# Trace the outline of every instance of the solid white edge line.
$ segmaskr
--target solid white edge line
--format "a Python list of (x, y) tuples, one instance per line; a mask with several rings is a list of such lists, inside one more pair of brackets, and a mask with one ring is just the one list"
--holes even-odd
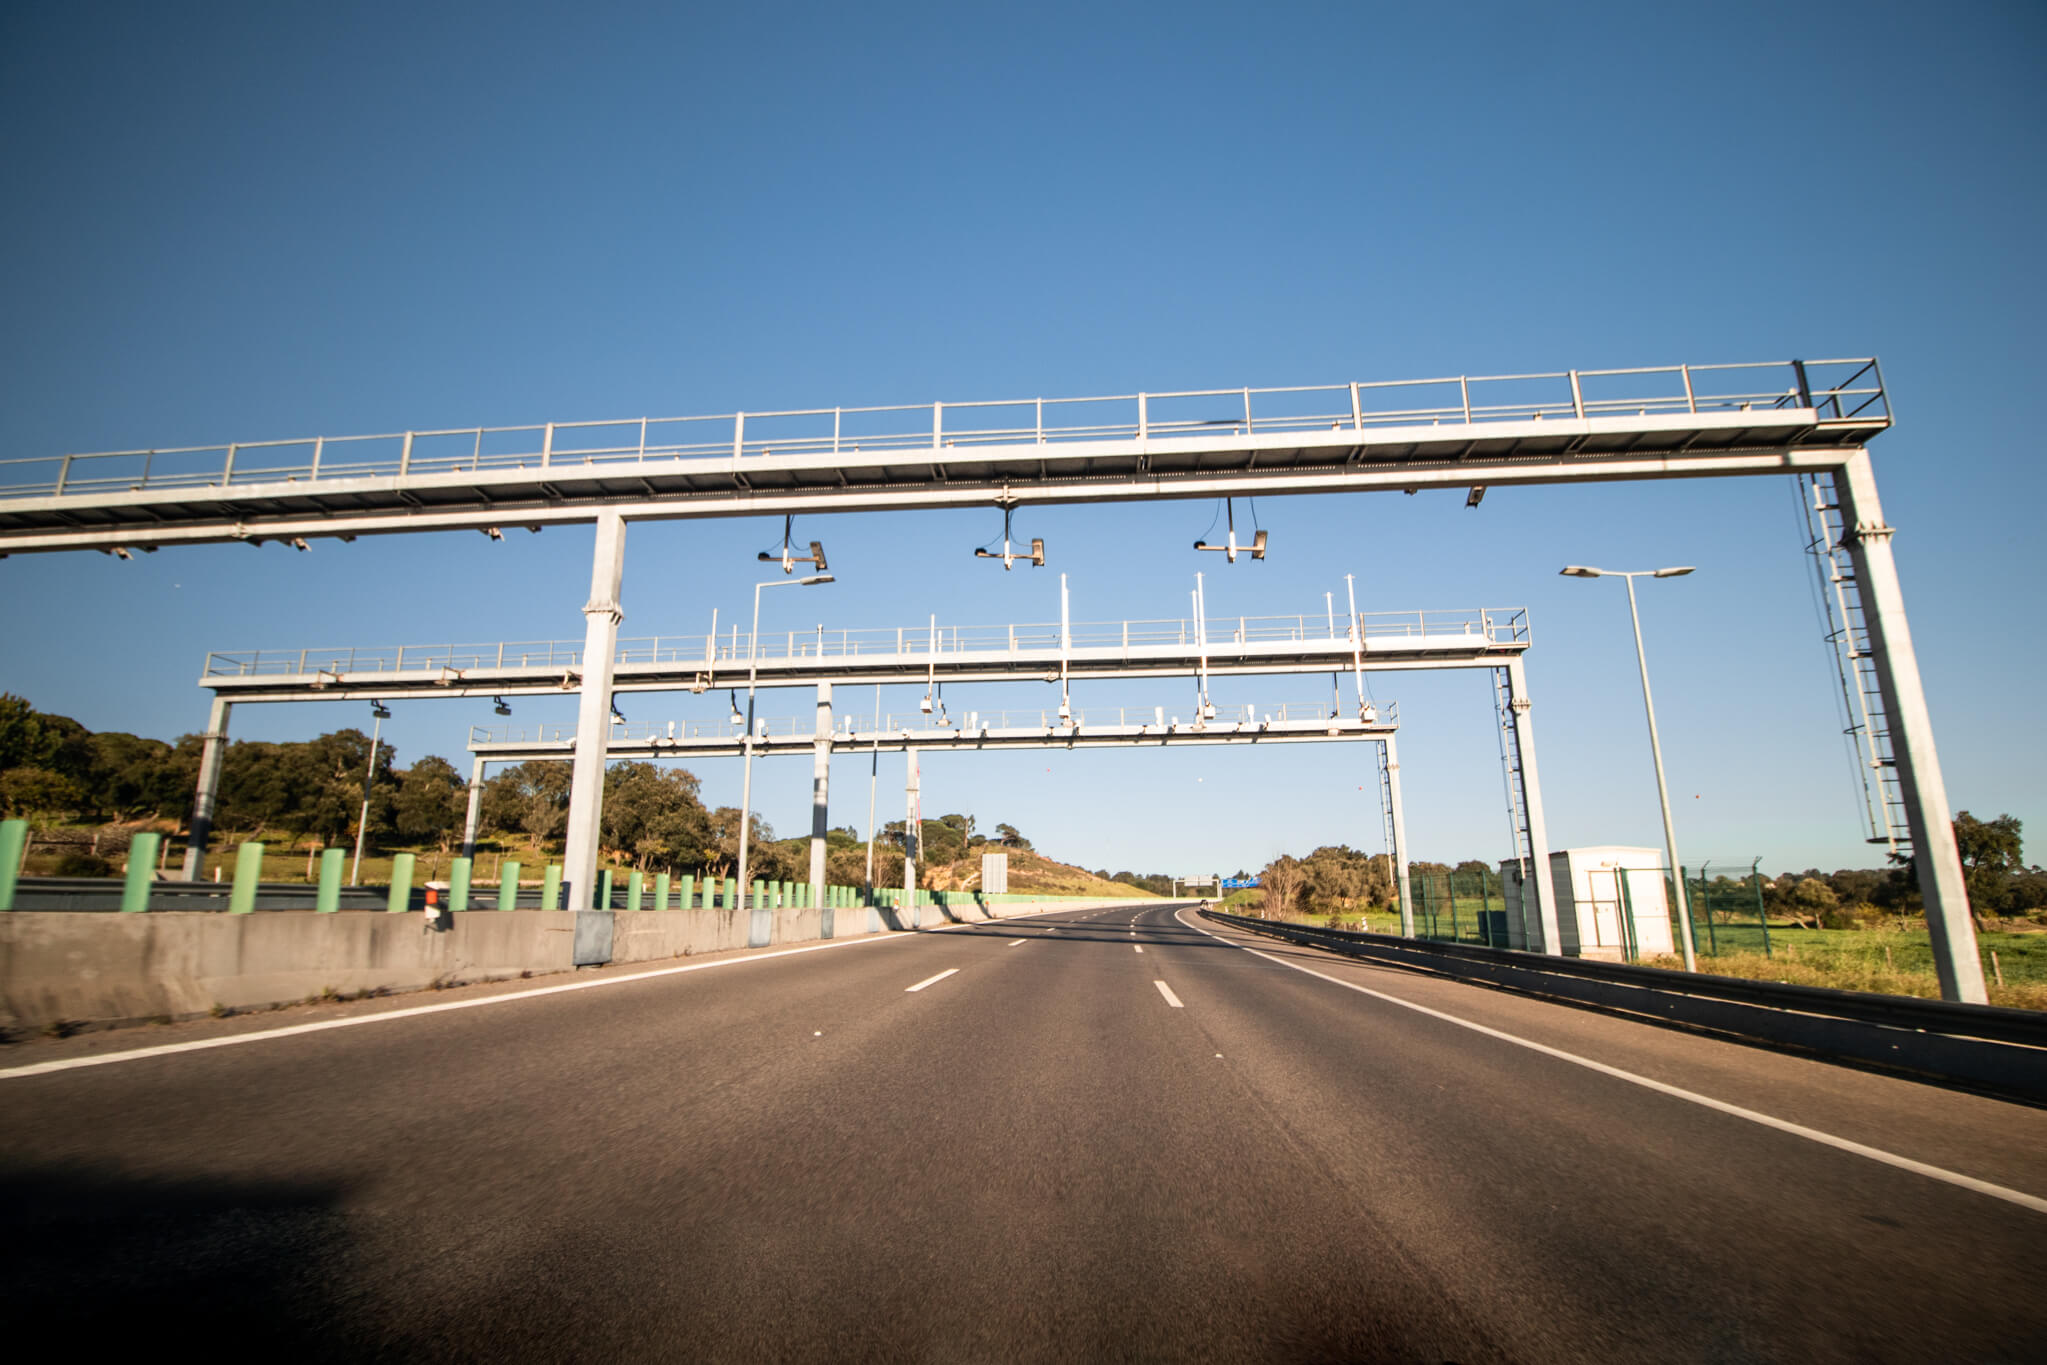
[(2042, 1198), (1755, 1111), (1524, 1038), (1326, 974), (1233, 941), (1196, 924), (1188, 925), (1220, 942), (1255, 956), (1374, 998), (1536, 1052), (1691, 1103), (1884, 1164), (1976, 1192), (2041, 1213), (2047, 1213), (2047, 1198)]
[(1184, 1008), (1183, 1002), (1178, 998), (1166, 982), (1155, 978), (1154, 984), (1162, 995), (1168, 1005), (1174, 1008)]
[[(498, 995), (405, 1008), (232, 1035), (31, 1064), (0, 1070), (1, 1081), (179, 1053), (205, 1050), (329, 1030), (482, 1007), (717, 968), (765, 961), (805, 953), (881, 943), (916, 941), (920, 932), (941, 932), (973, 925), (948, 925), (928, 931), (893, 931), (852, 939), (828, 941), (755, 954), (528, 989)], [(1032, 918), (1059, 911), (1045, 911), (1012, 918)]]
[(913, 993), (918, 992), (958, 972), (960, 968), (951, 968), (940, 972), (924, 980), (905, 988), (905, 993)]

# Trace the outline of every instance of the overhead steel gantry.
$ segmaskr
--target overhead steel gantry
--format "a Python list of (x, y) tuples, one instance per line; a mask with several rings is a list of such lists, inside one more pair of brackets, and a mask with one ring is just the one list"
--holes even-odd
[[(1376, 741), (1379, 748), (1391, 866), (1404, 936), (1414, 933), (1397, 750), (1398, 704), (1390, 701), (1371, 703), (1361, 717), (1334, 712), (1328, 703), (1218, 708), (1215, 716), (1169, 717), (1163, 707), (1087, 708), (1062, 716), (1052, 709), (967, 711), (954, 721), (924, 714), (849, 716), (835, 726), (828, 687), (822, 691), (814, 724), (792, 718), (758, 721), (752, 746), (755, 755), (813, 754), (812, 886), (822, 885), (830, 755), (837, 753), (907, 752), (906, 807), (914, 820), (919, 797), (918, 757), (926, 753), (1199, 746), (1229, 746)], [(473, 761), (463, 839), (464, 856), (473, 856), (487, 765), (571, 759), (577, 746), (573, 726), (514, 727), (473, 727), (468, 746)], [(747, 750), (744, 723), (690, 721), (612, 725), (606, 747), (612, 759), (670, 759), (687, 756), (739, 757)], [(916, 849), (906, 849), (905, 891), (914, 890)], [(1541, 937), (1537, 926), (1528, 926), (1531, 943)]]
[[(122, 556), (175, 544), (276, 542), (306, 549), (315, 538), (468, 528), (499, 537), (509, 528), (595, 522), (597, 534), (583, 658), (597, 660), (581, 687), (581, 729), (595, 734), (608, 716), (626, 521), (1466, 487), (1473, 504), (1492, 486), (1746, 475), (1796, 475), (1812, 480), (1841, 537), (1830, 549), (1857, 602), (1856, 652), (1873, 671), (1882, 740), (1871, 761), (1893, 768), (1945, 998), (1981, 1003), (1986, 996), (1936, 748), (1866, 443), (1892, 425), (1881, 372), (1873, 358), (1589, 370), (1279, 388), (1235, 389), (467, 428), (23, 458), (0, 462), (0, 554), (94, 548)], [(578, 753), (566, 875), (582, 902), (593, 896), (600, 745)]]
[[(814, 687), (818, 697), (819, 726), (780, 739), (803, 749), (831, 728), (834, 684), (925, 685), (928, 700), (946, 684), (1030, 680), (1062, 684), (1061, 708), (999, 713), (1010, 720), (948, 726), (921, 712), (906, 726), (876, 726), (929, 734), (928, 743), (904, 743), (866, 731), (855, 749), (958, 748), (970, 730), (994, 747), (1096, 747), (1153, 744), (1279, 742), (1375, 735), (1391, 717), (1366, 696), (1365, 673), (1425, 669), (1491, 669), (1498, 694), (1523, 699), (1510, 769), (1521, 803), (1519, 856), (1547, 855), (1522, 657), (1532, 641), (1525, 608), (1350, 614), (1326, 605), (1323, 613), (1099, 622), (961, 626), (936, 622), (897, 629), (780, 631), (757, 642), (758, 687)], [(344, 700), (491, 698), (583, 692), (585, 656), (575, 642), (502, 642), (489, 644), (213, 652), (199, 683), (215, 693), (200, 765), (184, 875), (199, 877), (210, 830), (233, 705)], [(705, 635), (615, 641), (612, 693), (737, 688), (757, 647), (741, 633), (719, 634), (715, 618)], [(1351, 673), (1356, 684), (1354, 719), (1334, 704), (1280, 714), (1207, 709), (1207, 680), (1214, 675)], [(1192, 677), (1198, 690), (1186, 724), (1164, 710), (1075, 711), (1064, 689), (1075, 678), (1100, 680)], [(744, 733), (723, 723), (690, 722), (658, 730), (608, 724), (605, 758), (738, 753)], [(1379, 749), (1380, 792), (1389, 850), (1405, 866), (1397, 751), (1389, 732)], [(821, 884), (829, 748), (822, 748), (814, 778), (812, 886)], [(574, 726), (518, 735), (524, 757), (575, 757)], [(1555, 901), (1538, 883), (1539, 926), (1531, 926), (1531, 943), (1554, 944)], [(518, 761), (493, 752), (474, 761), (470, 792), (472, 829), (484, 762)]]

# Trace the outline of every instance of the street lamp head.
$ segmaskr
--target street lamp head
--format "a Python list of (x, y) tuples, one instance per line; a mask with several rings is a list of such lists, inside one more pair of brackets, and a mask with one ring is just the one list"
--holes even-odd
[(835, 581), (835, 576), (830, 574), (819, 574), (806, 577), (799, 580), (799, 584), (806, 586), (830, 583)]
[(378, 701), (372, 701), (371, 706), (373, 718), (380, 719), (390, 718), (391, 714), (388, 708)]
[(1695, 566), (1681, 566), (1657, 569), (1652, 576), (1660, 578), (1666, 578), (1687, 575), (1695, 571)]
[(1603, 571), (1587, 566), (1571, 565), (1563, 568), (1559, 573), (1563, 576), (1570, 576), (1584, 578), (1595, 578), (1603, 575)]

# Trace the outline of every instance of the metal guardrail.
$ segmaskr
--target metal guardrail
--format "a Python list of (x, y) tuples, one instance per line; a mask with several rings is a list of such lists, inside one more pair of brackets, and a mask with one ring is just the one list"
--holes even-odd
[[(790, 631), (760, 636), (755, 654), (742, 633), (629, 638), (618, 642), (617, 665), (743, 666), (752, 658), (769, 663), (798, 660), (903, 658), (913, 662), (976, 654), (993, 656), (1056, 655), (1062, 648), (1061, 626), (1055, 622), (984, 626), (919, 625), (895, 628)], [(381, 674), (402, 672), (580, 668), (582, 641), (545, 641), (209, 652), (204, 678)], [(1210, 654), (1301, 644), (1346, 644), (1350, 637), (1346, 615), (1305, 614), (1208, 619), (1204, 638), (1191, 618), (1072, 624), (1064, 635), (1070, 651), (1194, 648), (1204, 639)], [(1453, 642), (1526, 646), (1530, 625), (1525, 607), (1459, 611), (1362, 613), (1356, 619), (1365, 651)]]
[(280, 482), (332, 483), (344, 480), (511, 469), (629, 465), (681, 460), (1001, 446), (1048, 446), (1081, 442), (1303, 431), (1771, 410), (1813, 410), (1821, 420), (1889, 423), (1887, 396), (1874, 358), (1650, 367), (1058, 398), (1040, 398), (548, 423), (274, 440), (0, 460), (0, 497), (64, 496)]
[(1744, 1004), (1888, 1028), (1940, 1034), (2047, 1049), (2047, 1013), (1988, 1006), (1690, 973), (1579, 958), (1561, 958), (1515, 950), (1440, 943), (1258, 919), (1209, 910), (1207, 916), (1243, 928), (1344, 951), (1349, 948), (1394, 948), (1449, 962), (1491, 966), (1508, 965), (1519, 970), (1617, 984), (1677, 996)]
[[(843, 715), (835, 732), (840, 737), (950, 729), (1039, 730), (1068, 728), (1054, 708), (965, 711), (954, 717), (921, 712)], [(610, 733), (613, 744), (732, 739), (744, 734), (744, 719), (613, 724)], [(1289, 702), (1276, 707), (1240, 706), (1218, 708), (1205, 724), (1217, 728), (1261, 723), (1321, 723), (1332, 718), (1329, 702)], [(1189, 721), (1157, 707), (1073, 708), (1072, 729), (1145, 727)], [(471, 727), (469, 745), (572, 743), (577, 735), (576, 723), (527, 726)], [(816, 737), (814, 717), (756, 717), (757, 737), (806, 740)], [(1398, 702), (1373, 703), (1374, 724), (1389, 728), (1398, 725)]]

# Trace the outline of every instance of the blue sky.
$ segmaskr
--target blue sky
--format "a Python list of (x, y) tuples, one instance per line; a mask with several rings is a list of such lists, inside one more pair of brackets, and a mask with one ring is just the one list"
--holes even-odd
[[(2047, 741), (2029, 716), (2042, 671), (2039, 439), (2023, 411), (2040, 387), (2046, 23), (2038, 6), (1466, 7), (1447, 15), (1357, 5), (584, 7), (21, 4), (0, 11), (0, 132), (11, 210), (0, 218), (0, 456), (548, 420), (1873, 354), (1882, 357), (1899, 424), (1873, 444), (1953, 806), (2047, 830)], [(1475, 511), (1453, 493), (1261, 501), (1272, 559), (1230, 567), (1186, 550), (1213, 510), (1199, 503), (1034, 511), (1017, 528), (1047, 538), (1053, 566), (1008, 574), (965, 557), (1000, 526), (994, 511), (812, 519), (840, 582), (767, 597), (766, 628), (1056, 619), (1061, 569), (1082, 621), (1179, 614), (1199, 569), (1216, 615), (1313, 612), (1355, 572), (1362, 610), (1528, 606), (1538, 751), (1553, 845), (1661, 842), (1621, 585), (1557, 578), (1562, 563), (1699, 566), (1693, 577), (1643, 585), (1644, 625), (1684, 854), (1783, 867), (1869, 865), (1785, 483), (1731, 480), (1496, 491)], [(94, 554), (0, 562), (0, 686), (94, 727), (168, 736), (202, 727), (207, 649), (580, 637), (590, 533), (558, 529), (493, 545), (472, 534), (171, 551), (123, 564)], [(1017, 823), (1050, 853), (1092, 866), (1225, 870), (1332, 841), (1379, 847), (1370, 765), (1362, 748), (930, 759), (924, 806)], [(1411, 846), (1420, 858), (1504, 857), (1507, 835), (1483, 678), (1412, 673), (1373, 681), (1401, 704)], [(640, 524), (629, 535), (624, 634), (697, 632), (746, 610), (770, 521)], [(457, 752), (489, 703), (413, 703), (387, 726), (402, 759)], [(281, 739), (367, 721), (360, 706), (243, 708), (236, 736)], [(785, 760), (756, 772), (760, 808), (785, 833), (807, 824), (808, 764)], [(1220, 682), (1222, 704), (1315, 698), (1326, 680)], [(1083, 688), (1080, 702), (1189, 705), (1192, 685)], [(865, 825), (866, 764), (840, 763), (834, 819)], [(1021, 686), (951, 694), (954, 710), (1040, 703), (1050, 689)], [(724, 702), (679, 696), (631, 706), (634, 720), (714, 714)], [(710, 800), (737, 801), (736, 764), (699, 764)], [(901, 759), (883, 759), (884, 812), (900, 814)], [(536, 701), (517, 720), (571, 719)]]

